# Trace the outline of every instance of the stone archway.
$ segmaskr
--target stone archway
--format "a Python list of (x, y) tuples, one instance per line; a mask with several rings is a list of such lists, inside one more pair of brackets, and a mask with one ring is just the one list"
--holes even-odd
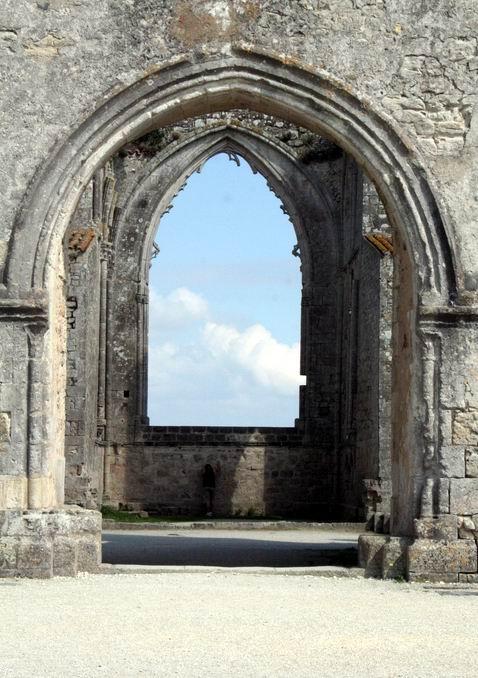
[[(227, 151), (239, 154), (267, 179), (271, 188), (282, 202), (295, 230), (300, 251), (301, 267), (304, 285), (308, 285), (316, 268), (326, 268), (337, 265), (337, 233), (332, 212), (333, 199), (329, 191), (323, 183), (314, 186), (304, 174), (293, 157), (259, 135), (250, 131), (216, 126), (160, 154), (146, 165), (141, 172), (135, 172), (135, 186), (120, 205), (121, 215), (116, 226), (114, 250), (118, 250), (124, 262), (128, 262), (128, 276), (143, 283), (147, 281), (152, 245), (160, 218), (184, 183), (189, 175), (215, 154)], [(311, 254), (308, 230), (312, 227), (296, 204), (294, 197), (297, 187), (293, 188), (293, 181), (306, 181), (313, 195), (312, 200), (315, 206), (314, 219), (320, 222), (323, 250)], [(174, 174), (166, 180), (159, 173), (173, 166)], [(126, 257), (127, 252), (135, 251), (135, 258)], [(137, 412), (140, 417), (146, 412)], [(328, 170), (323, 169), (324, 177)], [(312, 222), (310, 214), (307, 219)]]
[[(440, 538), (454, 539), (457, 533), (452, 520), (469, 508), (463, 493), (475, 492), (471, 483), (451, 483), (445, 468), (457, 440), (466, 446), (467, 434), (460, 440), (460, 426), (467, 426), (474, 413), (454, 393), (453, 375), (444, 357), (453, 355), (453, 336), (474, 329), (474, 314), (452, 305), (461, 299), (464, 276), (456, 243), (451, 241), (420, 158), (409, 142), (397, 134), (393, 125), (351, 94), (349, 89), (321, 72), (312, 73), (268, 57), (239, 51), (233, 56), (196, 63), (180, 62), (161, 69), (112, 98), (78, 129), (53, 158), (31, 188), (11, 241), (5, 279), (8, 300), (2, 304), (8, 316), (22, 322), (29, 328), (28, 429), (27, 460), (18, 495), (6, 508), (50, 509), (62, 505), (62, 449), (54, 441), (58, 436), (59, 401), (63, 392), (62, 367), (55, 358), (63, 340), (54, 319), (62, 302), (55, 289), (62, 238), (79, 196), (96, 169), (126, 142), (159, 126), (193, 115), (236, 107), (273, 113), (328, 137), (353, 156), (375, 182), (398, 237), (398, 287), (395, 316), (393, 425), (394, 429), (393, 458), (394, 503), (392, 513), (392, 532), (398, 537), (420, 536), (420, 543), (409, 550), (409, 575), (425, 573), (431, 567), (425, 538), (436, 538), (431, 548), (443, 551), (443, 573), (451, 569), (455, 547), (464, 556), (458, 572), (468, 572), (476, 570), (476, 547), (464, 539), (449, 548)], [(442, 433), (442, 421), (459, 422), (450, 435)], [(46, 427), (45, 402), (53, 423)], [(48, 321), (50, 326), (46, 341), (41, 337)], [(419, 515), (423, 522), (413, 526)]]
[[(118, 163), (117, 208), (118, 218), (107, 227), (112, 243), (106, 245), (112, 254), (109, 294), (108, 341), (111, 357), (108, 369), (111, 375), (106, 409), (110, 414), (110, 422), (106, 421), (106, 449), (116, 450), (110, 456), (119, 479), (117, 491), (111, 491), (110, 474), (106, 472), (107, 494), (110, 501), (140, 505), (147, 485), (151, 493), (154, 483), (146, 480), (142, 483), (128, 461), (130, 445), (136, 449), (135, 456), (151, 457), (153, 442), (142, 426), (146, 421), (146, 369), (147, 283), (152, 240), (160, 217), (187, 176), (211, 156), (224, 150), (240, 154), (264, 175), (286, 206), (296, 231), (302, 266), (302, 372), (307, 375), (307, 386), (301, 389), (299, 430), (257, 431), (258, 441), (246, 431), (237, 431), (239, 447), (249, 440), (249, 445), (266, 445), (268, 460), (284, 464), (287, 445), (280, 451), (276, 442), (287, 435), (295, 442), (292, 457), (304, 457), (294, 470), (296, 499), (288, 499), (284, 490), (280, 492), (282, 503), (264, 502), (270, 512), (300, 510), (302, 516), (313, 510), (332, 513), (335, 502), (337, 467), (336, 433), (339, 423), (340, 346), (338, 325), (341, 314), (341, 284), (336, 277), (341, 267), (338, 242), (343, 240), (346, 232), (360, 227), (360, 211), (355, 203), (362, 193), (354, 188), (361, 174), (336, 146), (321, 141), (313, 169), (285, 144), (267, 138), (264, 132), (234, 124), (219, 124), (211, 119), (212, 127), (188, 134), (184, 140), (170, 144), (150, 158), (137, 157), (131, 144), (133, 156)], [(81, 492), (91, 463), (78, 454), (79, 436), (67, 436), (75, 454), (68, 456), (68, 500), (84, 504)], [(267, 463), (269, 497), (278, 482), (272, 464)], [(83, 316), (92, 295), (74, 287), (73, 296), (79, 293)], [(192, 448), (185, 431), (177, 431), (179, 449)], [(315, 484), (305, 470), (304, 463), (315, 465)], [(215, 433), (218, 441), (230, 432), (218, 429)], [(92, 473), (92, 486), (95, 496), (101, 495)], [(144, 435), (149, 446), (146, 454), (141, 445)], [(189, 438), (200, 440), (197, 431), (191, 430)], [(169, 428), (162, 445), (174, 436)], [(193, 473), (187, 464), (180, 477)], [(236, 484), (233, 471), (228, 485)], [(137, 148), (145, 147), (146, 141), (139, 140)], [(76, 469), (80, 461), (82, 470), (79, 477)], [(347, 187), (350, 195), (351, 206), (347, 204)], [(111, 180), (109, 171), (106, 179), (109, 187)], [(303, 137), (312, 136), (303, 129)], [(78, 413), (73, 412), (76, 427)], [(135, 469), (143, 468), (136, 460)], [(147, 474), (150, 478), (156, 473), (151, 470)], [(254, 123), (260, 122), (256, 113)]]
[[(463, 278), (459, 261), (450, 246), (441, 214), (419, 158), (409, 142), (397, 133), (391, 121), (382, 118), (350, 92), (350, 88), (321, 72), (312, 73), (265, 56), (239, 52), (237, 56), (195, 64), (184, 62), (162, 68), (114, 97), (81, 126), (46, 167), (30, 190), (30, 199), (18, 217), (15, 235), (10, 246), (9, 264), (5, 273), (5, 283), (11, 290), (43, 286), (48, 278), (48, 262), (82, 189), (97, 167), (127, 142), (159, 126), (202, 113), (241, 107), (273, 114), (308, 128), (331, 139), (356, 159), (377, 186), (392, 222), (410, 243), (419, 272), (418, 291), (421, 297), (445, 301), (456, 292), (456, 286)], [(23, 243), (22, 225), (27, 220), (36, 236)], [(21, 251), (23, 260), (23, 272), (16, 265)]]

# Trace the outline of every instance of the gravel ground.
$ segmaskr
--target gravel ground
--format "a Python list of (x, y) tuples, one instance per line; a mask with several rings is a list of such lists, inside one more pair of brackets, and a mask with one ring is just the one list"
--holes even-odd
[(476, 677), (478, 673), (477, 644), (478, 588), (412, 585), (361, 579), (338, 579), (309, 576), (255, 575), (232, 571), (225, 573), (90, 575), (76, 579), (32, 580), (0, 580), (0, 674), (2, 678), (178, 676), (190, 678), (235, 676), (242, 677), (408, 677)]

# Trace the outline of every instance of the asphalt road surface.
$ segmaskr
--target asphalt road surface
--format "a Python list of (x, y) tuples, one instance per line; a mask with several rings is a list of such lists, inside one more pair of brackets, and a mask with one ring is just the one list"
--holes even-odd
[(154, 530), (115, 531), (103, 532), (103, 562), (113, 564), (161, 565), (166, 566), (266, 567), (347, 566), (357, 566), (357, 534), (353, 532), (340, 532), (325, 530), (220, 530), (181, 530), (174, 531)]

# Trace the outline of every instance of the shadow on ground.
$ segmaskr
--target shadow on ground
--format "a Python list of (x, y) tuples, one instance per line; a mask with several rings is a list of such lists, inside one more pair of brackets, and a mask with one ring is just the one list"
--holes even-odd
[(103, 562), (111, 564), (133, 564), (142, 565), (244, 567), (254, 566), (263, 567), (291, 567), (334, 566), (353, 567), (357, 566), (357, 538), (323, 540), (319, 542), (237, 537), (194, 536), (177, 533), (159, 534), (139, 534), (110, 532), (103, 535)]

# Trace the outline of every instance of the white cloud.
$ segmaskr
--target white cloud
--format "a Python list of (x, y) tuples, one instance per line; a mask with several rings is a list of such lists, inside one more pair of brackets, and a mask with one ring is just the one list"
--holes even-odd
[(185, 287), (181, 287), (174, 290), (169, 294), (165, 296), (159, 294), (151, 287), (149, 300), (150, 312), (150, 330), (152, 333), (165, 330), (180, 329), (197, 322), (206, 318), (208, 314), (208, 302), (200, 295), (193, 292)]
[(241, 332), (232, 326), (207, 322), (204, 328), (203, 335), (208, 349), (217, 360), (227, 360), (251, 373), (258, 383), (279, 393), (288, 394), (297, 393), (298, 386), (304, 382), (304, 378), (299, 375), (300, 355), (300, 343), (289, 345), (278, 342), (266, 328), (259, 324), (254, 325)]
[(305, 380), (299, 375), (300, 347), (298, 342), (291, 345), (279, 342), (263, 324), (251, 325), (242, 331), (232, 324), (223, 324), (210, 321), (212, 314), (206, 299), (182, 286), (167, 295), (160, 295), (151, 289), (150, 341), (149, 352), (149, 410), (152, 423), (239, 425), (290, 425), (298, 413), (298, 388)]

